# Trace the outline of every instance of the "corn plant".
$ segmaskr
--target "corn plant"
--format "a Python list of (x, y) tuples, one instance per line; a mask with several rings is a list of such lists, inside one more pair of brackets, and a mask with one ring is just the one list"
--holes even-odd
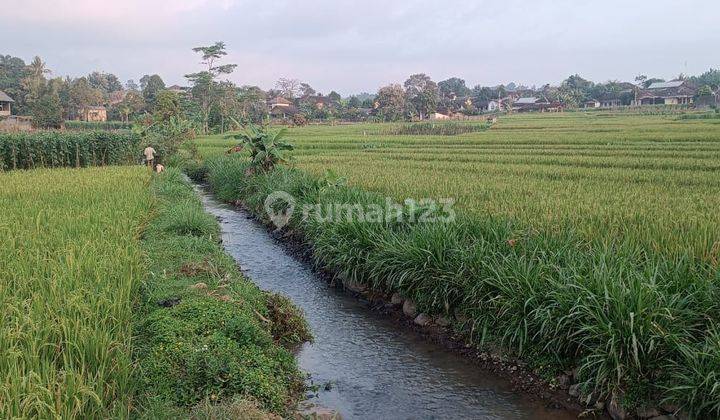
[(122, 133), (102, 131), (79, 132), (39, 131), (24, 133), (0, 133), (0, 170), (5, 171), (10, 170), (61, 167), (80, 167), (130, 164), (136, 160), (140, 150), (140, 137), (130, 133)]

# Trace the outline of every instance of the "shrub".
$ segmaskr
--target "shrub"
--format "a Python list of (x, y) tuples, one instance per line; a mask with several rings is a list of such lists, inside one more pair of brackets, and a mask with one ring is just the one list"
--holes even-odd
[(204, 211), (201, 205), (196, 200), (191, 199), (174, 202), (167, 207), (165, 211), (165, 216), (150, 228), (151, 234), (182, 235), (187, 235), (209, 237), (218, 237), (218, 232), (217, 223), (213, 217)]
[(104, 131), (129, 130), (132, 128), (133, 124), (129, 122), (113, 121), (98, 122), (86, 121), (65, 121), (64, 124), (65, 129), (73, 131), (96, 131), (100, 130)]
[(287, 152), (293, 150), (293, 146), (284, 140), (285, 134), (288, 131), (284, 129), (274, 132), (270, 132), (264, 127), (249, 125), (244, 131), (234, 137), (242, 142), (249, 148), (251, 156), (251, 162), (254, 168), (263, 171), (270, 171), (275, 165), (288, 161)]
[(485, 122), (479, 123), (444, 122), (419, 122), (406, 124), (390, 128), (386, 134), (395, 135), (436, 135), (451, 136), (487, 130), (491, 125)]

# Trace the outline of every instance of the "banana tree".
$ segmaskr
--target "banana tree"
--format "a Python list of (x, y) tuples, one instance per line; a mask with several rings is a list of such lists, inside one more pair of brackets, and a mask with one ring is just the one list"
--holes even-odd
[(268, 131), (264, 127), (260, 127), (253, 125), (247, 125), (243, 131), (233, 137), (241, 142), (250, 152), (251, 162), (255, 168), (266, 172), (271, 170), (278, 164), (287, 162), (289, 158), (288, 152), (293, 150), (293, 146), (285, 140), (287, 129), (282, 129), (275, 132)]

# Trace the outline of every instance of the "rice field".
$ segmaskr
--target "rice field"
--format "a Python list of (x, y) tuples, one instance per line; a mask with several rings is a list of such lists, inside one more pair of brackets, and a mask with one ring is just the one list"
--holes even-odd
[(77, 169), (45, 169), (0, 173), (0, 235), (3, 239), (0, 243), (0, 418), (127, 418), (131, 410), (133, 393), (131, 345), (132, 302), (144, 275), (144, 265), (138, 234), (151, 209), (151, 195), (148, 187), (149, 173), (138, 166)]
[[(556, 232), (571, 230), (590, 240), (626, 244), (655, 252), (690, 255), (713, 261), (717, 259), (720, 246), (720, 126), (716, 119), (678, 120), (676, 116), (641, 116), (597, 112), (532, 115), (527, 114), (502, 117), (490, 130), (453, 136), (388, 135), (388, 125), (377, 124), (303, 127), (291, 129), (288, 138), (296, 145), (295, 166), (320, 176), (328, 169), (347, 178), (350, 185), (392, 196), (397, 199), (451, 197), (457, 200), (456, 209), (468, 215), (507, 219), (533, 230)], [(200, 152), (206, 156), (222, 154), (233, 142), (218, 136), (200, 139)]]
[[(455, 326), (474, 345), (499, 344), (551, 378), (572, 371), (583, 401), (615, 399), (630, 410), (669, 404), (697, 419), (720, 417), (720, 288), (717, 281), (720, 246), (720, 125), (713, 119), (678, 119), (676, 115), (627, 115), (595, 112), (501, 117), (489, 130), (452, 136), (391, 135), (392, 125), (315, 126), (291, 129), (287, 138), (296, 145), (294, 167), (248, 177), (243, 156), (221, 157), (234, 142), (218, 136), (199, 139), (199, 151), (208, 158), (204, 169), (217, 196), (227, 201), (239, 200), (263, 219), (265, 198), (275, 191), (290, 192), (299, 207), (316, 204), (383, 205), (385, 195), (397, 200), (455, 197), (458, 220), (450, 224), (419, 223), (399, 226), (361, 221), (290, 220), (290, 229), (301, 232), (312, 248), (315, 263), (336, 274), (390, 296), (396, 293), (414, 302), (423, 314), (455, 320)], [(336, 180), (337, 175), (347, 178), (347, 185)]]

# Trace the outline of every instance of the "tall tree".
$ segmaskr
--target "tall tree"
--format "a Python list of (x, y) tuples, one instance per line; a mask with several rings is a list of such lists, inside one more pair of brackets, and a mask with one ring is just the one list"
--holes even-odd
[(268, 95), (256, 86), (243, 86), (238, 89), (238, 99), (240, 106), (240, 112), (243, 120), (250, 121), (257, 123), (261, 122), (268, 114), (267, 104), (266, 100)]
[(405, 112), (406, 104), (406, 97), (405, 92), (400, 84), (393, 84), (380, 88), (377, 94), (374, 105), (377, 110), (379, 116), (386, 121), (396, 121), (402, 118)]
[(39, 56), (35, 56), (32, 62), (27, 66), (28, 74), (23, 80), (22, 82), (28, 94), (26, 101), (30, 104), (34, 101), (39, 99), (41, 95), (45, 94), (44, 90), (46, 80), (45, 76), (51, 73), (51, 72)]
[(340, 102), (342, 98), (340, 94), (334, 91), (332, 91), (328, 94), (328, 98), (334, 102), (339, 103), (341, 103)]
[(181, 116), (181, 112), (180, 99), (177, 93), (169, 90), (161, 90), (157, 95), (153, 118), (157, 121), (166, 121), (172, 118), (176, 118)]
[(103, 100), (102, 92), (97, 89), (92, 88), (84, 76), (73, 81), (70, 87), (69, 94), (69, 98), (71, 110), (70, 116), (76, 116), (87, 107), (92, 106), (100, 105)]
[(161, 91), (165, 89), (165, 83), (159, 75), (155, 74), (153, 75), (146, 75), (141, 78), (140, 81), (142, 88), (142, 92), (144, 100), (148, 109), (152, 112), (155, 108), (157, 96)]
[(404, 85), (408, 102), (411, 103), (421, 119), (423, 119), (428, 115), (436, 110), (438, 99), (438, 87), (436, 83), (432, 81), (430, 77), (425, 74), (421, 73), (412, 75), (405, 81)]
[(296, 98), (300, 92), (301, 82), (296, 79), (284, 78), (280, 78), (276, 83), (275, 87), (280, 93), (284, 97), (291, 100)]
[(120, 112), (122, 117), (123, 121), (128, 122), (131, 116), (137, 114), (145, 107), (145, 103), (143, 98), (140, 93), (135, 90), (130, 90), (125, 96), (121, 103), (118, 106)]
[(219, 99), (220, 94), (217, 81), (216, 80), (220, 75), (232, 73), (237, 66), (236, 64), (232, 64), (216, 65), (216, 62), (227, 55), (225, 43), (217, 41), (214, 45), (208, 46), (194, 47), (193, 51), (201, 54), (202, 62), (208, 69), (200, 72), (189, 74), (185, 76), (193, 85), (192, 92), (192, 97), (198, 104), (201, 115), (204, 133), (209, 132), (209, 120), (211, 109), (216, 104)]
[(310, 96), (312, 96), (316, 94), (316, 90), (313, 88), (307, 83), (301, 83), (299, 87), (299, 93), (301, 98), (306, 98)]
[(63, 115), (58, 89), (63, 82), (62, 79), (56, 79), (46, 82), (44, 77), (38, 88), (38, 96), (30, 105), (31, 114), (33, 118), (33, 126), (37, 128), (60, 128), (63, 122)]
[(110, 93), (118, 91), (123, 89), (122, 83), (120, 81), (117, 76), (113, 74), (95, 71), (88, 75), (87, 79), (90, 86), (101, 91), (107, 97)]
[(27, 91), (23, 83), (24, 79), (29, 76), (30, 72), (25, 62), (20, 58), (7, 55), (0, 55), (0, 89), (6, 93), (15, 100), (14, 109), (16, 113), (21, 114), (26, 111), (26, 101)]
[(456, 97), (462, 97), (470, 95), (471, 91), (466, 85), (465, 80), (455, 77), (454, 77), (444, 80), (438, 83), (438, 87), (441, 98), (453, 99)]
[(127, 90), (132, 91), (138, 91), (140, 90), (139, 86), (133, 79), (129, 79), (126, 83), (125, 86)]

